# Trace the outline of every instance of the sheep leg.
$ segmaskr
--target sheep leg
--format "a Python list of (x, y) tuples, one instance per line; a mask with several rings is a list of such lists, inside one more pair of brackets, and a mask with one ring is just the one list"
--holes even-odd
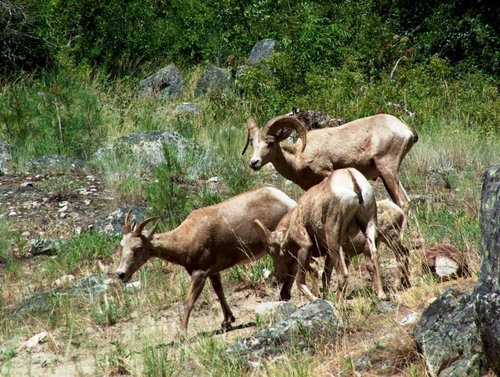
[(297, 285), (299, 289), (306, 297), (308, 300), (313, 301), (317, 299), (317, 298), (309, 289), (306, 284), (306, 274), (309, 269), (310, 264), (311, 250), (311, 246), (307, 247), (301, 247), (297, 253), (298, 262)]
[(194, 271), (191, 275), (191, 290), (186, 301), (184, 305), (184, 312), (182, 320), (182, 329), (185, 333), (187, 330), (190, 314), (195, 303), (202, 291), (206, 280), (207, 276), (206, 272), (202, 271)]
[(380, 267), (375, 240), (377, 230), (376, 227), (376, 219), (370, 219), (366, 226), (365, 235), (366, 239), (366, 243), (365, 247), (368, 247), (370, 255), (370, 259), (374, 269), (374, 275), (372, 278), (374, 289), (379, 299), (385, 300), (388, 297), (384, 294), (381, 278)]
[(400, 276), (400, 281), (403, 288), (410, 288), (411, 286), (410, 280), (409, 263), (409, 249), (406, 247), (398, 240), (397, 244), (391, 247), (394, 251), (399, 266), (400, 272), (401, 278)]
[(224, 319), (221, 325), (225, 331), (231, 329), (231, 323), (235, 321), (235, 318), (232, 313), (226, 300), (221, 282), (220, 272), (209, 276), (210, 281), (215, 292), (219, 300), (223, 313)]
[(319, 296), (319, 285), (318, 278), (319, 274), (318, 269), (319, 271), (319, 266), (318, 262), (315, 258), (311, 258), (311, 262), (309, 268), (309, 274), (311, 281), (311, 291), (314, 296)]
[(289, 272), (280, 292), (280, 299), (284, 301), (289, 301), (291, 298), (291, 290), (293, 286), (297, 272), (297, 263), (293, 263), (293, 265), (289, 268)]
[(328, 299), (331, 276), (334, 266), (336, 271), (338, 286), (336, 294), (336, 302), (342, 302), (344, 299), (347, 285), (348, 275), (348, 265), (347, 265), (342, 247), (334, 247), (327, 255), (325, 262), (325, 265), (322, 277), (323, 285), (323, 298)]
[(403, 234), (406, 224), (408, 216), (409, 208), (409, 204), (410, 200), (406, 192), (398, 178), (397, 174), (398, 166), (392, 166), (395, 164), (385, 160), (376, 160), (375, 164), (379, 173), (383, 183), (391, 198), (404, 212), (404, 218), (403, 223), (401, 226), (401, 234)]
[(324, 228), (329, 230), (325, 232), (326, 241), (328, 248), (328, 252), (322, 277), (324, 290), (323, 297), (328, 299), (330, 281), (333, 268), (334, 266), (337, 274), (338, 287), (336, 294), (336, 302), (343, 302), (347, 285), (348, 271), (343, 246), (346, 242), (346, 237), (348, 225), (351, 221), (354, 214), (349, 213), (349, 203), (341, 203), (341, 211), (328, 218)]

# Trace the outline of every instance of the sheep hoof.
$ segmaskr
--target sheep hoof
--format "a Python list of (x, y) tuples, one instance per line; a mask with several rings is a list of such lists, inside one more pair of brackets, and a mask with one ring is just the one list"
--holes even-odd
[(289, 301), (291, 298), (291, 293), (289, 292), (281, 292), (280, 295), (280, 299), (283, 301)]
[[(232, 329), (232, 325), (230, 320), (226, 321), (226, 320), (222, 322), (221, 326), (224, 332), (230, 331)], [(234, 317), (232, 317), (232, 322), (234, 322)]]

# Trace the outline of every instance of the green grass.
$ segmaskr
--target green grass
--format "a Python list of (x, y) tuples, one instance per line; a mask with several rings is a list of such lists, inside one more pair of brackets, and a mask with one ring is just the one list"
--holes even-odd
[(117, 236), (112, 236), (95, 231), (91, 231), (83, 233), (72, 238), (60, 246), (55, 257), (44, 261), (44, 269), (47, 275), (52, 276), (58, 276), (66, 274), (76, 274), (81, 271), (84, 271), (96, 263), (98, 259), (105, 263), (109, 263), (113, 254), (115, 251), (118, 240)]

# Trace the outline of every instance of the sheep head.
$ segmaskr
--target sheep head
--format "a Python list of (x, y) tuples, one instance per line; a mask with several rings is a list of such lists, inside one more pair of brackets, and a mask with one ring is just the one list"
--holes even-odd
[(138, 224), (135, 226), (131, 226), (129, 222), (131, 213), (129, 210), (125, 219), (124, 230), (124, 234), (122, 239), (117, 247), (121, 255), (121, 260), (118, 268), (116, 271), (116, 275), (124, 282), (129, 281), (132, 276), (153, 254), (153, 248), (151, 244), (151, 241), (157, 229), (156, 225), (148, 232), (143, 233), (144, 227), (150, 222), (158, 219), (158, 217), (151, 217)]
[(259, 129), (256, 120), (252, 118), (247, 119), (247, 141), (242, 154), (246, 152), (247, 147), (251, 144), (253, 148), (253, 154), (250, 163), (250, 167), (255, 170), (259, 170), (263, 166), (272, 160), (277, 149), (280, 148), (279, 143), (283, 140), (290, 136), (291, 132), (295, 130), (302, 141), (302, 151), (305, 149), (307, 141), (306, 135), (307, 131), (301, 122), (294, 117), (285, 115), (276, 117), (270, 120), (262, 130)]
[(254, 225), (260, 237), (266, 246), (266, 250), (273, 260), (274, 269), (273, 274), (279, 283), (283, 283), (289, 275), (290, 265), (295, 262), (295, 258), (292, 257), (290, 253), (284, 252), (283, 242), (285, 238), (286, 230), (278, 226), (277, 230), (273, 231), (269, 230), (263, 223), (258, 220), (254, 220)]

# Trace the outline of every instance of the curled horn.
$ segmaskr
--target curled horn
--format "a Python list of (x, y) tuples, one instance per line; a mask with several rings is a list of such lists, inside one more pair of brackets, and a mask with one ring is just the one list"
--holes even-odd
[(134, 230), (133, 230), (135, 235), (141, 235), (144, 228), (149, 222), (159, 219), (158, 215), (154, 217), (151, 217), (145, 220), (140, 223), (135, 227), (134, 226)]
[(132, 213), (132, 210), (129, 210), (125, 218), (124, 227), (123, 233), (126, 234), (130, 233), (132, 229), (129, 222), (131, 213)]
[(295, 117), (284, 115), (286, 116), (279, 116), (272, 119), (267, 123), (263, 131), (264, 135), (274, 136), (278, 133), (280, 129), (286, 128), (294, 130), (298, 133), (299, 137), (302, 141), (302, 153), (306, 147), (307, 141), (307, 137), (306, 135), (307, 131), (303, 124)]
[(258, 126), (256, 120), (253, 118), (248, 118), (247, 121), (247, 139), (246, 144), (243, 150), (242, 155), (245, 154), (245, 153), (250, 142), (251, 133), (255, 132), (255, 130), (258, 130)]

